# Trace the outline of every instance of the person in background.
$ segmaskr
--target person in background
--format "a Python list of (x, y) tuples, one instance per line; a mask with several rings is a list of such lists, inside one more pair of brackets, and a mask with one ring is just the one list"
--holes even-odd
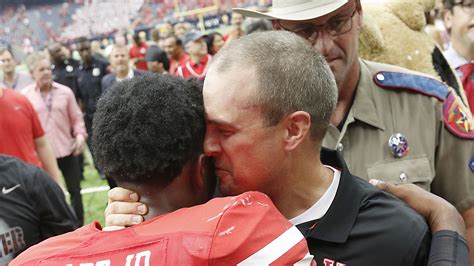
[(134, 43), (132, 45), (129, 50), (129, 57), (133, 64), (135, 68), (139, 70), (146, 71), (148, 70), (147, 67), (145, 59), (146, 49), (147, 51), (148, 46), (142, 39), (138, 33), (137, 33), (133, 35), (133, 39)]
[(107, 58), (105, 57), (103, 53), (104, 53), (102, 49), (101, 48), (101, 43), (97, 40), (95, 40), (90, 42), (90, 46), (92, 55), (96, 57), (105, 62), (107, 62)]
[(444, 22), (450, 34), (450, 39), (449, 46), (444, 53), (445, 58), (454, 70), (460, 79), (463, 86), (464, 90), (471, 112), (474, 112), (474, 28), (474, 1), (470, 0), (443, 0), (443, 13)]
[(169, 69), (170, 65), (169, 60), (165, 52), (157, 47), (155, 47), (159, 49), (155, 49), (154, 47), (150, 46), (147, 51), (146, 58), (148, 70), (153, 73), (162, 74), (169, 74)]
[(53, 80), (58, 83), (70, 88), (78, 99), (78, 74), (80, 63), (73, 59), (68, 59), (62, 48), (62, 46), (58, 43), (53, 43), (48, 45), (47, 49), (50, 55), (51, 60), (53, 64), (52, 65)]
[(175, 33), (176, 37), (180, 39), (184, 39), (185, 36), (188, 31), (188, 30), (184, 23), (176, 23), (173, 27), (174, 35)]
[[(108, 62), (101, 59), (92, 54), (91, 45), (90, 41), (86, 38), (83, 37), (78, 39), (77, 48), (81, 59), (78, 74), (79, 93), (78, 94), (80, 106), (81, 106), (84, 114), (84, 120), (88, 136), (87, 143), (90, 150), (91, 148), (91, 144), (90, 140), (92, 136), (92, 123), (98, 99), (102, 93), (101, 82), (102, 78), (107, 74)], [(101, 178), (105, 180), (105, 176), (101, 173), (100, 169), (97, 169)], [(93, 155), (94, 166), (96, 165)]]
[(7, 89), (0, 87), (0, 137), (0, 154), (12, 156), (28, 163), (44, 169), (52, 179), (59, 184), (61, 179), (60, 171), (52, 149), (46, 138), (45, 133), (36, 112), (27, 98), (18, 92), (11, 89)]
[(130, 67), (130, 59), (125, 45), (114, 45), (109, 56), (109, 60), (112, 68), (112, 72), (103, 77), (101, 82), (102, 92), (105, 93), (117, 82), (127, 79), (132, 79), (133, 77), (145, 74), (146, 72), (138, 69), (134, 69)]
[(216, 32), (214, 32), (207, 35), (206, 36), (206, 41), (208, 52), (208, 54), (213, 55), (215, 55), (225, 44), (224, 38), (223, 37), (220, 33)]
[(245, 35), (246, 34), (243, 29), (244, 20), (245, 20), (244, 16), (241, 14), (236, 12), (232, 12), (231, 17), (231, 30), (224, 36), (224, 40), (227, 42), (231, 42)]
[(62, 189), (46, 172), (35, 166), (24, 162), (12, 157), (0, 154), (0, 186), (2, 190), (0, 197), (1, 206), (0, 211), (0, 252), (0, 265), (8, 265), (11, 260), (28, 248), (50, 237), (66, 233), (75, 229), (76, 218), (70, 208), (67, 204)]
[(27, 63), (35, 83), (26, 87), (21, 91), (29, 100), (37, 113), (42, 126), (45, 130), (47, 139), (51, 144), (53, 151), (59, 167), (64, 177), (68, 191), (71, 196), (71, 202), (76, 214), (79, 226), (83, 225), (83, 217), (84, 213), (80, 186), (81, 174), (78, 156), (84, 151), (87, 135), (82, 113), (77, 103), (74, 95), (71, 89), (52, 80), (51, 62), (47, 54), (42, 52), (36, 52), (28, 56)]
[(169, 72), (170, 63), (168, 58), (165, 52), (159, 47), (158, 43), (160, 39), (159, 28), (154, 28), (150, 33), (151, 39), (145, 57), (147, 63), (147, 67), (150, 72), (162, 74), (168, 74)]
[(164, 50), (166, 53), (170, 61), (170, 68), (169, 73), (172, 75), (177, 75), (177, 70), (180, 65), (184, 65), (189, 59), (189, 55), (186, 52), (183, 46), (183, 43), (181, 39), (174, 35), (170, 35), (170, 36), (164, 39)]
[(10, 49), (6, 48), (0, 48), (0, 69), (2, 74), (0, 77), (0, 86), (3, 86), (5, 88), (10, 88), (16, 90), (20, 90), (30, 84), (34, 82), (29, 74), (20, 72), (16, 70), (17, 63), (13, 53)]
[(190, 58), (183, 64), (179, 66), (176, 72), (178, 76), (182, 77), (186, 79), (193, 77), (194, 78), (203, 80), (207, 72), (208, 65), (211, 61), (212, 56), (208, 52), (207, 45), (204, 39), (205, 35), (198, 31), (191, 31), (186, 34), (184, 42), (185, 49)]

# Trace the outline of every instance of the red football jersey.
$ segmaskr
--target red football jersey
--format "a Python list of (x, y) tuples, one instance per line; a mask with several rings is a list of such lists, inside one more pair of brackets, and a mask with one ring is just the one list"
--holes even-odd
[(12, 261), (10, 265), (61, 265), (65, 266), (120, 265), (309, 265), (315, 265), (309, 252), (303, 235), (281, 215), (268, 197), (260, 192), (247, 192), (235, 197), (216, 198), (205, 204), (179, 210), (158, 217), (138, 225), (115, 231), (102, 231), (99, 223), (95, 222), (70, 233), (51, 238), (29, 249)]

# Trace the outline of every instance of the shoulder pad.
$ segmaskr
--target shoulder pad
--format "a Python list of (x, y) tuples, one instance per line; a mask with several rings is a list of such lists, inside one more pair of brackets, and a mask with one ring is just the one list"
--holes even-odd
[(445, 127), (453, 134), (458, 137), (465, 139), (470, 139), (474, 140), (474, 127), (472, 122), (472, 118), (470, 117), (469, 113), (465, 108), (460, 102), (458, 98), (451, 91), (447, 97), (444, 103), (443, 108), (443, 114)]
[(435, 79), (423, 76), (408, 73), (394, 72), (382, 71), (376, 73), (373, 77), (374, 82), (379, 86), (383, 88), (396, 88), (405, 89), (418, 92), (425, 95), (437, 98), (441, 101), (445, 100), (448, 93), (448, 86), (439, 81)]

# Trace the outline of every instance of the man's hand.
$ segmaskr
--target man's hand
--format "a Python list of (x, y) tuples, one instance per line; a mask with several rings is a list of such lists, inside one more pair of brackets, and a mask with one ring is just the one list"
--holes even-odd
[(74, 144), (73, 142), (73, 151), (72, 155), (74, 156), (78, 156), (79, 155), (84, 151), (85, 147), (85, 141), (82, 137), (77, 137), (75, 140)]
[(458, 232), (461, 236), (465, 237), (465, 227), (463, 219), (455, 207), (445, 200), (429, 192), (428, 192), (413, 184), (405, 184), (396, 186), (372, 178), (369, 182), (378, 188), (384, 191), (392, 194), (405, 202), (425, 218), (430, 225), (432, 233), (443, 230), (449, 230)]
[(145, 204), (138, 202), (139, 198), (139, 195), (133, 191), (125, 189), (120, 187), (116, 187), (108, 192), (108, 205), (105, 211), (105, 219), (106, 227), (119, 227), (135, 225), (144, 221), (143, 215), (144, 215), (148, 212), (147, 207)]

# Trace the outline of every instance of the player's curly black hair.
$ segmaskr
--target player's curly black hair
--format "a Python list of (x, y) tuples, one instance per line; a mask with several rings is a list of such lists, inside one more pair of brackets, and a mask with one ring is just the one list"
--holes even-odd
[(183, 79), (166, 75), (145, 75), (116, 83), (98, 102), (93, 124), (93, 152), (98, 166), (108, 176), (118, 181), (130, 182), (166, 184), (179, 174), (185, 164), (189, 161), (197, 158), (202, 151), (203, 140), (205, 132), (204, 112), (202, 94), (202, 84), (195, 81)]

